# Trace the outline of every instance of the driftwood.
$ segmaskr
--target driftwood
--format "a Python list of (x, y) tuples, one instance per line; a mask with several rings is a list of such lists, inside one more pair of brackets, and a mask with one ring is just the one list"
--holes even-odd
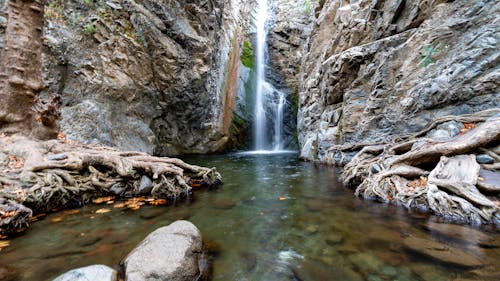
[[(7, 233), (26, 223), (25, 217), (14, 222), (12, 210), (12, 202), (23, 205), (31, 209), (34, 214), (57, 209), (80, 206), (88, 202), (95, 197), (106, 195), (112, 195), (120, 197), (147, 196), (158, 198), (177, 198), (185, 196), (191, 192), (192, 186), (211, 186), (221, 183), (221, 177), (215, 168), (207, 168), (188, 164), (179, 159), (152, 156), (142, 152), (123, 152), (109, 147), (71, 143), (63, 140), (53, 140), (44, 142), (31, 140), (23, 137), (5, 137), (0, 137), (0, 196), (4, 201), (0, 202), (0, 212), (9, 212), (10, 216), (4, 215), (5, 226), (0, 223), (0, 232)], [(10, 219), (9, 224), (5, 219)]]
[[(471, 115), (455, 117), (447, 116), (439, 119), (429, 125), (429, 127), (413, 135), (401, 138), (399, 142), (382, 144), (364, 147), (356, 155), (344, 168), (342, 178), (345, 185), (356, 189), (356, 194), (363, 197), (402, 205), (411, 208), (425, 208), (450, 219), (475, 223), (496, 222), (500, 221), (498, 193), (500, 189), (500, 163), (498, 155), (498, 146), (500, 139), (500, 117), (491, 117), (500, 111), (495, 109)], [(475, 127), (448, 141), (437, 141), (425, 138), (424, 134), (441, 123), (453, 120), (468, 122), (485, 121)], [(487, 154), (494, 159), (495, 163), (478, 165), (475, 154)]]

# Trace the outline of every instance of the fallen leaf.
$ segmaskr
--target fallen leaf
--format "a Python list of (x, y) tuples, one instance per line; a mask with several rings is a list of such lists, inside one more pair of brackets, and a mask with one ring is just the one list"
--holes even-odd
[(158, 200), (151, 201), (148, 203), (155, 206), (158, 205), (163, 205), (167, 204), (167, 200), (165, 199), (156, 199)]
[(10, 246), (10, 241), (0, 241), (0, 250), (1, 252), (3, 248)]
[(279, 199), (280, 201), (287, 200), (287, 198), (283, 196), (280, 196)]
[(472, 129), (476, 127), (476, 124), (474, 123), (464, 123), (464, 127), (467, 129)]
[(76, 209), (71, 209), (73, 210), (66, 210), (62, 213), (69, 215), (72, 215), (80, 213), (80, 210)]
[(46, 214), (45, 213), (42, 213), (38, 214), (34, 216), (29, 219), (31, 221), (37, 221), (41, 218), (46, 216)]
[(66, 134), (63, 132), (59, 132), (57, 135), (57, 139), (60, 140), (65, 141), (66, 139)]
[(97, 214), (103, 214), (111, 211), (110, 209), (106, 208), (102, 208), (97, 210), (94, 212)]
[(102, 197), (93, 199), (92, 202), (95, 204), (99, 204), (110, 201), (114, 200), (115, 197), (113, 196), (109, 196), (105, 197)]
[(120, 202), (122, 203), (118, 203), (114, 205), (114, 208), (122, 208), (126, 206), (126, 203), (124, 202)]
[(55, 223), (57, 222), (61, 222), (64, 218), (64, 216), (58, 216), (51, 219), (51, 221)]

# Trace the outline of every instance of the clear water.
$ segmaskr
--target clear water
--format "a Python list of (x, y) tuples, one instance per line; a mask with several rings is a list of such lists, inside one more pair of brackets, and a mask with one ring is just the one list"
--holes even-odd
[[(190, 158), (185, 160), (199, 165), (216, 166), (224, 178), (224, 185), (218, 190), (196, 192), (189, 201), (162, 207), (147, 206), (138, 211), (114, 209), (108, 213), (95, 215), (94, 211), (104, 206), (89, 206), (81, 209), (79, 214), (55, 213), (38, 222), (24, 235), (10, 241), (11, 245), (0, 252), (0, 271), (15, 275), (14, 280), (48, 280), (70, 269), (98, 263), (115, 266), (151, 231), (179, 219), (191, 220), (201, 230), (204, 240), (217, 245), (220, 249), (214, 263), (214, 280), (305, 280), (309, 281), (340, 280), (418, 280), (500, 280), (498, 270), (500, 253), (498, 248), (482, 248), (477, 245), (459, 241), (443, 240), (452, 247), (460, 248), (481, 258), (486, 267), (479, 271), (446, 267), (426, 258), (415, 256), (404, 250), (402, 242), (409, 235), (430, 239), (443, 239), (423, 229), (425, 223), (438, 219), (422, 214), (410, 214), (404, 209), (361, 200), (354, 197), (352, 192), (339, 185), (332, 168), (297, 161), (295, 153), (280, 154), (240, 154)], [(497, 230), (491, 227), (482, 230), (498, 241), (499, 237)]]

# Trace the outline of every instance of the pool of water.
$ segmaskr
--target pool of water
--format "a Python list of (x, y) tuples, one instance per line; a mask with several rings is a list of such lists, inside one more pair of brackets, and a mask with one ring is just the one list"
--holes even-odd
[[(151, 231), (179, 219), (186, 219), (192, 222), (201, 230), (204, 239), (218, 253), (214, 261), (214, 280), (380, 280), (500, 280), (499, 267), (500, 249), (493, 247), (484, 248), (466, 239), (446, 239), (424, 229), (426, 224), (439, 218), (417, 213), (410, 213), (404, 209), (354, 198), (353, 193), (340, 185), (332, 168), (297, 161), (297, 154), (285, 153), (264, 155), (254, 154), (239, 154), (185, 158), (190, 163), (216, 167), (223, 176), (224, 184), (216, 190), (195, 192), (191, 199), (166, 206), (144, 206), (138, 211), (111, 208), (109, 213), (95, 214), (96, 210), (107, 206), (87, 206), (76, 211), (55, 213), (34, 224), (26, 234), (9, 241), (11, 245), (0, 252), (0, 280), (49, 280), (70, 269), (98, 263), (115, 266)], [(407, 251), (402, 241), (409, 236), (441, 241), (474, 255), (484, 261), (484, 269), (453, 268)], [(498, 230), (491, 226), (480, 230), (496, 241), (499, 239)]]

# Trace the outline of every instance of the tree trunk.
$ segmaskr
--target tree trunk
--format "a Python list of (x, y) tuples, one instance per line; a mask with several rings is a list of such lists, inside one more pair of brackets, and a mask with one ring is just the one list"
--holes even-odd
[(11, 134), (19, 133), (29, 136), (41, 138), (53, 137), (47, 127), (54, 127), (55, 122), (51, 122), (35, 110), (38, 95), (44, 87), (42, 76), (42, 56), (44, 13), (44, 4), (42, 0), (9, 0), (9, 17), (6, 31), (4, 48), (0, 57), (0, 98), (1, 102), (0, 113), (0, 133)]

